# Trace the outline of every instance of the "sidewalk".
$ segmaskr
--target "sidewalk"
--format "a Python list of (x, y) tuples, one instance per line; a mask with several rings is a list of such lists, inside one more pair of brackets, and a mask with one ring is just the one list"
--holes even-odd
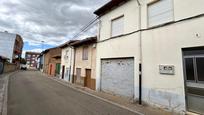
[[(79, 91), (95, 97), (107, 102), (121, 107), (127, 109), (136, 113), (138, 113), (146, 115), (168, 115), (177, 114), (175, 113), (169, 112), (156, 108), (151, 107), (147, 105), (139, 105), (136, 103), (131, 102), (131, 100), (128, 100), (128, 99), (117, 96), (116, 96), (102, 92), (95, 91), (85, 87), (80, 86), (73, 84), (70, 83), (56, 77), (49, 77), (49, 78), (58, 82), (66, 86), (70, 87)], [(45, 76), (47, 76), (46, 74)]]
[(9, 76), (15, 72), (11, 72), (9, 73), (1, 74), (0, 77), (0, 115), (7, 115), (7, 94), (8, 86)]

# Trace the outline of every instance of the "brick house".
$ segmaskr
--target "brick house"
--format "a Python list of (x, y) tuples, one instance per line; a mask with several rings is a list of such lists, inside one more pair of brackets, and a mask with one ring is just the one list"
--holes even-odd
[(25, 54), (25, 58), (27, 63), (25, 63), (29, 66), (27, 67), (31, 69), (36, 69), (37, 67), (37, 57), (41, 54), (37, 52), (26, 52)]
[(43, 52), (44, 57), (43, 60), (44, 58), (43, 64), (44, 62), (43, 67), (43, 72), (49, 75), (54, 76), (59, 76), (60, 74), (61, 58), (61, 48), (59, 47), (56, 47), (48, 49), (44, 51)]

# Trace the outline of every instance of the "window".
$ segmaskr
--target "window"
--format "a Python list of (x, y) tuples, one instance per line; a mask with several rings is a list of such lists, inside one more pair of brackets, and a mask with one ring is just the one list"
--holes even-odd
[(30, 58), (32, 56), (29, 54), (28, 53), (27, 58)]
[(196, 58), (196, 63), (197, 73), (198, 81), (204, 81), (204, 69), (203, 71), (204, 67), (204, 57), (200, 57)]
[(112, 20), (111, 23), (111, 37), (117, 36), (123, 34), (124, 30), (124, 16), (121, 16), (117, 18)]
[(83, 49), (82, 59), (84, 60), (88, 60), (88, 46), (84, 46)]
[(186, 74), (187, 80), (195, 80), (194, 75), (194, 71), (193, 58), (186, 58), (185, 61), (186, 70)]
[(69, 50), (66, 50), (66, 54), (64, 55), (68, 55)]
[(204, 57), (198, 57), (200, 56), (196, 57), (198, 56), (194, 56), (192, 57), (188, 58), (190, 57), (184, 59), (185, 61), (185, 66), (186, 78), (188, 81), (199, 82), (204, 82), (204, 70), (203, 72), (204, 64)]
[(173, 21), (173, 1), (171, 0), (158, 0), (158, 1), (148, 5), (148, 25), (149, 27), (158, 25), (172, 21)]

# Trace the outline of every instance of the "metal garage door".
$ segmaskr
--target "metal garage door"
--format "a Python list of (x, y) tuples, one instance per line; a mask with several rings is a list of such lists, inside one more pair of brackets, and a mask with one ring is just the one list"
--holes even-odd
[(102, 91), (110, 93), (133, 98), (134, 92), (134, 59), (132, 58), (126, 58), (124, 59), (106, 59), (102, 60), (101, 75), (101, 89)]

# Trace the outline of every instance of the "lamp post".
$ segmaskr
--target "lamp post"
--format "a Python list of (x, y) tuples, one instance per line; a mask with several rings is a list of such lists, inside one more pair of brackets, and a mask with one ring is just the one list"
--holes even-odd
[(42, 52), (44, 49), (44, 41), (41, 41), (42, 45)]

